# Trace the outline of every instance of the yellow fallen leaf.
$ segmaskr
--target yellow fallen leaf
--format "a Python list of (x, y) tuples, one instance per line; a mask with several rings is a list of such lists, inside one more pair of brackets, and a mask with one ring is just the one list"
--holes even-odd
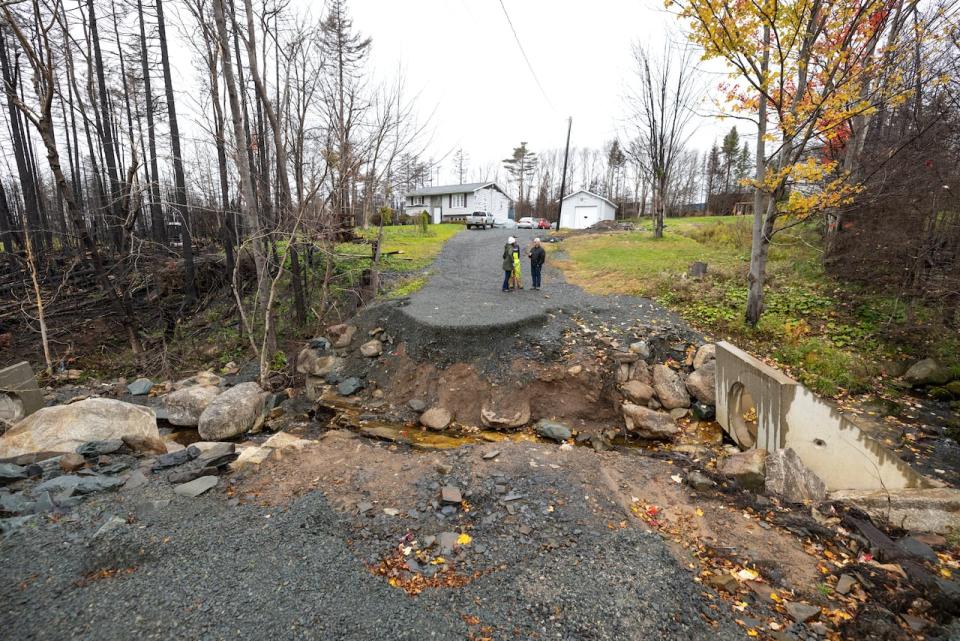
[(940, 570), (940, 574), (946, 578), (950, 578), (952, 575), (952, 571), (946, 568), (941, 568)]
[(760, 635), (759, 634), (755, 629), (751, 628), (747, 630), (747, 635), (750, 637), (757, 637)]
[(472, 540), (471, 536), (465, 533), (461, 533), (457, 539), (457, 544), (462, 545), (466, 545), (470, 544)]
[(760, 577), (757, 571), (747, 568), (743, 568), (737, 572), (737, 577), (742, 580), (749, 580), (753, 581)]
[(434, 565), (440, 565), (446, 563), (445, 559), (442, 557), (437, 556), (439, 557), (434, 558), (430, 563)]
[(700, 517), (704, 516), (704, 513), (702, 509), (698, 507), (699, 508), (696, 508), (695, 512), (698, 517)]
[(390, 577), (388, 580), (388, 584), (392, 586), (393, 587), (398, 587), (399, 583), (398, 579), (395, 577)]
[(770, 597), (771, 600), (777, 603), (781, 602), (782, 601), (782, 597), (775, 592), (771, 592)]

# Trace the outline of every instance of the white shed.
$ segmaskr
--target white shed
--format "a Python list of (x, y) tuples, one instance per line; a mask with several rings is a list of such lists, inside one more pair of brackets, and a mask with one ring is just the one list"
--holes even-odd
[(585, 190), (580, 190), (565, 197), (562, 204), (560, 218), (560, 227), (568, 229), (584, 229), (604, 220), (615, 220), (616, 205), (606, 198)]

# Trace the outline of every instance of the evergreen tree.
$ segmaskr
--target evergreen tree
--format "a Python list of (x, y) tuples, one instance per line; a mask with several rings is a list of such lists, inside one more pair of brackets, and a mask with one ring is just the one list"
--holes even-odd
[(528, 150), (525, 142), (521, 142), (520, 146), (513, 149), (512, 157), (502, 160), (504, 166), (512, 178), (518, 182), (517, 216), (519, 217), (523, 206), (524, 198), (524, 186), (532, 176), (536, 169), (538, 159), (536, 154)]
[(725, 136), (722, 143), (721, 150), (723, 162), (723, 191), (727, 192), (731, 191), (731, 179), (736, 179), (736, 173), (740, 150), (740, 140), (735, 125)]

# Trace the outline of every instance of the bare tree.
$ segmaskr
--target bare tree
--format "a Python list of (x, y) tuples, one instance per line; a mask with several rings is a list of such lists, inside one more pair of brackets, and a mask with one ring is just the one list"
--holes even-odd
[(637, 84), (630, 99), (635, 137), (626, 148), (635, 161), (642, 165), (652, 182), (654, 235), (657, 239), (663, 236), (663, 227), (669, 204), (669, 189), (677, 161), (693, 131), (692, 122), (699, 97), (692, 49), (688, 47), (678, 49), (668, 44), (660, 55), (655, 56), (638, 43), (634, 48)]

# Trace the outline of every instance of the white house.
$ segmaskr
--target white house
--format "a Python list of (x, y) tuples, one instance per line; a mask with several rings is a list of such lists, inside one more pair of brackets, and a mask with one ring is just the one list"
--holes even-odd
[(494, 182), (484, 182), (455, 185), (423, 187), (404, 194), (404, 212), (409, 215), (415, 215), (427, 210), (434, 223), (462, 220), (467, 215), (474, 212), (492, 213), (496, 222), (503, 222), (509, 218), (513, 200)]
[(568, 229), (585, 229), (603, 220), (615, 220), (616, 205), (606, 198), (585, 190), (580, 190), (565, 197), (562, 204), (560, 218), (560, 227)]

